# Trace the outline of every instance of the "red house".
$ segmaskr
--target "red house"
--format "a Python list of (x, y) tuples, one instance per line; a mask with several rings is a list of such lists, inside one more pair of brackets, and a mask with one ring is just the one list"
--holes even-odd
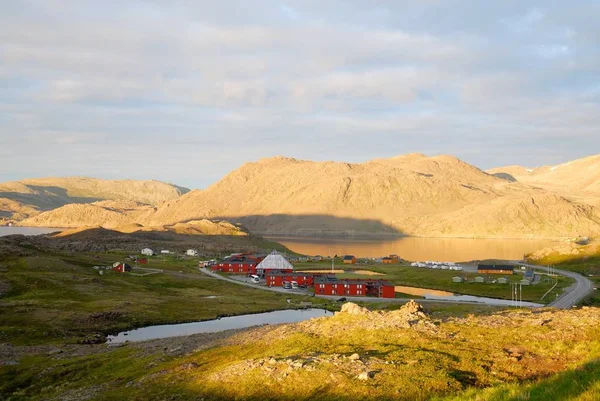
[(228, 260), (230, 261), (225, 260), (217, 263), (211, 266), (211, 270), (235, 274), (256, 274), (256, 263), (250, 261)]
[(359, 297), (363, 296), (368, 297), (391, 298), (395, 298), (395, 290), (393, 285), (387, 281), (381, 280), (349, 279), (338, 279), (334, 276), (328, 275), (315, 278), (313, 286), (315, 295), (353, 296)]
[(111, 270), (122, 273), (127, 272), (131, 272), (131, 266), (128, 264), (124, 263), (120, 263), (117, 265), (113, 266), (113, 269)]
[(315, 277), (317, 275), (306, 273), (301, 272), (285, 271), (266, 271), (265, 275), (266, 279), (266, 285), (271, 287), (276, 286), (282, 286), (284, 281), (296, 281), (300, 287), (309, 286), (313, 286)]

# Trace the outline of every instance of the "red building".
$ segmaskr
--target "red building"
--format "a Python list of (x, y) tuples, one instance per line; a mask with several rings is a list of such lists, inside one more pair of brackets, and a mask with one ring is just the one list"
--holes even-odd
[(276, 286), (282, 286), (284, 281), (296, 281), (300, 287), (309, 286), (313, 286), (315, 277), (317, 275), (308, 273), (298, 272), (293, 272), (293, 270), (280, 270), (276, 271), (265, 271), (266, 285), (271, 287)]
[(120, 263), (116, 265), (114, 265), (112, 270), (118, 272), (124, 273), (125, 272), (131, 272), (131, 266), (128, 264), (124, 263)]
[(367, 297), (395, 298), (395, 290), (393, 285), (387, 281), (381, 280), (353, 279), (338, 279), (334, 276), (328, 275), (315, 278), (313, 286), (315, 295), (323, 295)]
[(256, 268), (257, 264), (251, 261), (247, 261), (229, 260), (230, 261), (225, 260), (217, 263), (211, 266), (211, 270), (216, 271), (237, 274), (256, 274)]

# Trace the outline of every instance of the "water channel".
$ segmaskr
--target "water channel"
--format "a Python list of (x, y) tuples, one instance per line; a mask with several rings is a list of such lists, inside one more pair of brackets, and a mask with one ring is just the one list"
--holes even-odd
[(203, 333), (211, 333), (234, 329), (239, 329), (268, 324), (294, 323), (316, 317), (328, 316), (332, 316), (333, 313), (323, 309), (313, 309), (293, 310), (283, 310), (263, 313), (235, 316), (212, 320), (188, 323), (150, 326), (120, 333), (115, 336), (108, 336), (108, 343), (122, 343), (128, 341), (141, 341), (189, 335)]

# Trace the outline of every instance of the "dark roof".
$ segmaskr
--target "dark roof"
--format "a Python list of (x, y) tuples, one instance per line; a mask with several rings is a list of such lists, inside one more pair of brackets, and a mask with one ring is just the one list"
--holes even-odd
[(510, 271), (514, 270), (514, 266), (510, 265), (478, 265), (478, 270), (510, 270)]
[(294, 277), (301, 276), (316, 276), (321, 274), (319, 273), (311, 273), (295, 271), (291, 271), (287, 272), (276, 270), (277, 271), (268, 270), (266, 274), (268, 276), (290, 276)]
[(345, 255), (343, 258), (343, 260), (350, 260), (354, 258), (354, 256), (352, 255)]

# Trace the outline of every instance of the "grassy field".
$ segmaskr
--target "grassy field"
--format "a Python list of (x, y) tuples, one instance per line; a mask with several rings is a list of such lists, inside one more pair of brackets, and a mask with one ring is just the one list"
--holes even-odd
[[(596, 310), (540, 312), (520, 311), (489, 316), (424, 320), (412, 328), (385, 326), (392, 316), (365, 316), (344, 314), (289, 326), (266, 327), (242, 333), (201, 350), (184, 355), (172, 356), (157, 350), (150, 352), (131, 343), (114, 350), (101, 350), (97, 354), (76, 357), (50, 355), (26, 357), (20, 365), (0, 368), (0, 393), (12, 401), (53, 399), (132, 400), (384, 400), (493, 401), (518, 400), (550, 400), (595, 401), (600, 393), (600, 339), (597, 334), (600, 328)], [(357, 378), (365, 370), (372, 375), (363, 381)], [(384, 325), (374, 329), (374, 323)], [(350, 358), (355, 352), (359, 359)]]
[[(306, 298), (263, 291), (240, 286), (204, 276), (196, 268), (197, 261), (173, 258), (153, 259), (148, 267), (165, 269), (165, 273), (142, 277), (108, 271), (103, 276), (93, 269), (92, 265), (110, 265), (116, 260), (123, 260), (120, 254), (83, 254), (66, 256), (55, 255), (27, 257), (0, 262), (7, 269), (0, 272), (0, 281), (6, 289), (0, 299), (0, 342), (9, 341), (14, 344), (32, 344), (50, 342), (76, 342), (92, 332), (111, 333), (145, 325), (211, 319), (221, 316), (288, 308), (287, 298), (291, 298), (296, 303)], [(310, 298), (315, 303), (324, 302)]]
[[(451, 279), (456, 276), (466, 277), (470, 282), (480, 274), (461, 271), (454, 271), (411, 267), (406, 264), (389, 265), (377, 264), (344, 266), (340, 264), (335, 269), (346, 269), (347, 273), (336, 275), (343, 278), (371, 278), (388, 280), (397, 285), (401, 285), (448, 291), (460, 294), (506, 299), (511, 299), (511, 288), (509, 284), (473, 283), (475, 282), (455, 283)], [(532, 302), (545, 303), (552, 301), (565, 288), (571, 284), (573, 280), (563, 277), (558, 277), (558, 286), (541, 301), (541, 297), (553, 286), (554, 282), (541, 283), (523, 288), (523, 300)], [(322, 269), (324, 272), (331, 268), (330, 262), (309, 262), (296, 264), (297, 269), (313, 270)], [(352, 270), (370, 270), (386, 275), (364, 275), (351, 273)], [(519, 273), (512, 276), (506, 276), (510, 282), (518, 282), (522, 277)], [(487, 276), (486, 280), (490, 281), (498, 277)]]

